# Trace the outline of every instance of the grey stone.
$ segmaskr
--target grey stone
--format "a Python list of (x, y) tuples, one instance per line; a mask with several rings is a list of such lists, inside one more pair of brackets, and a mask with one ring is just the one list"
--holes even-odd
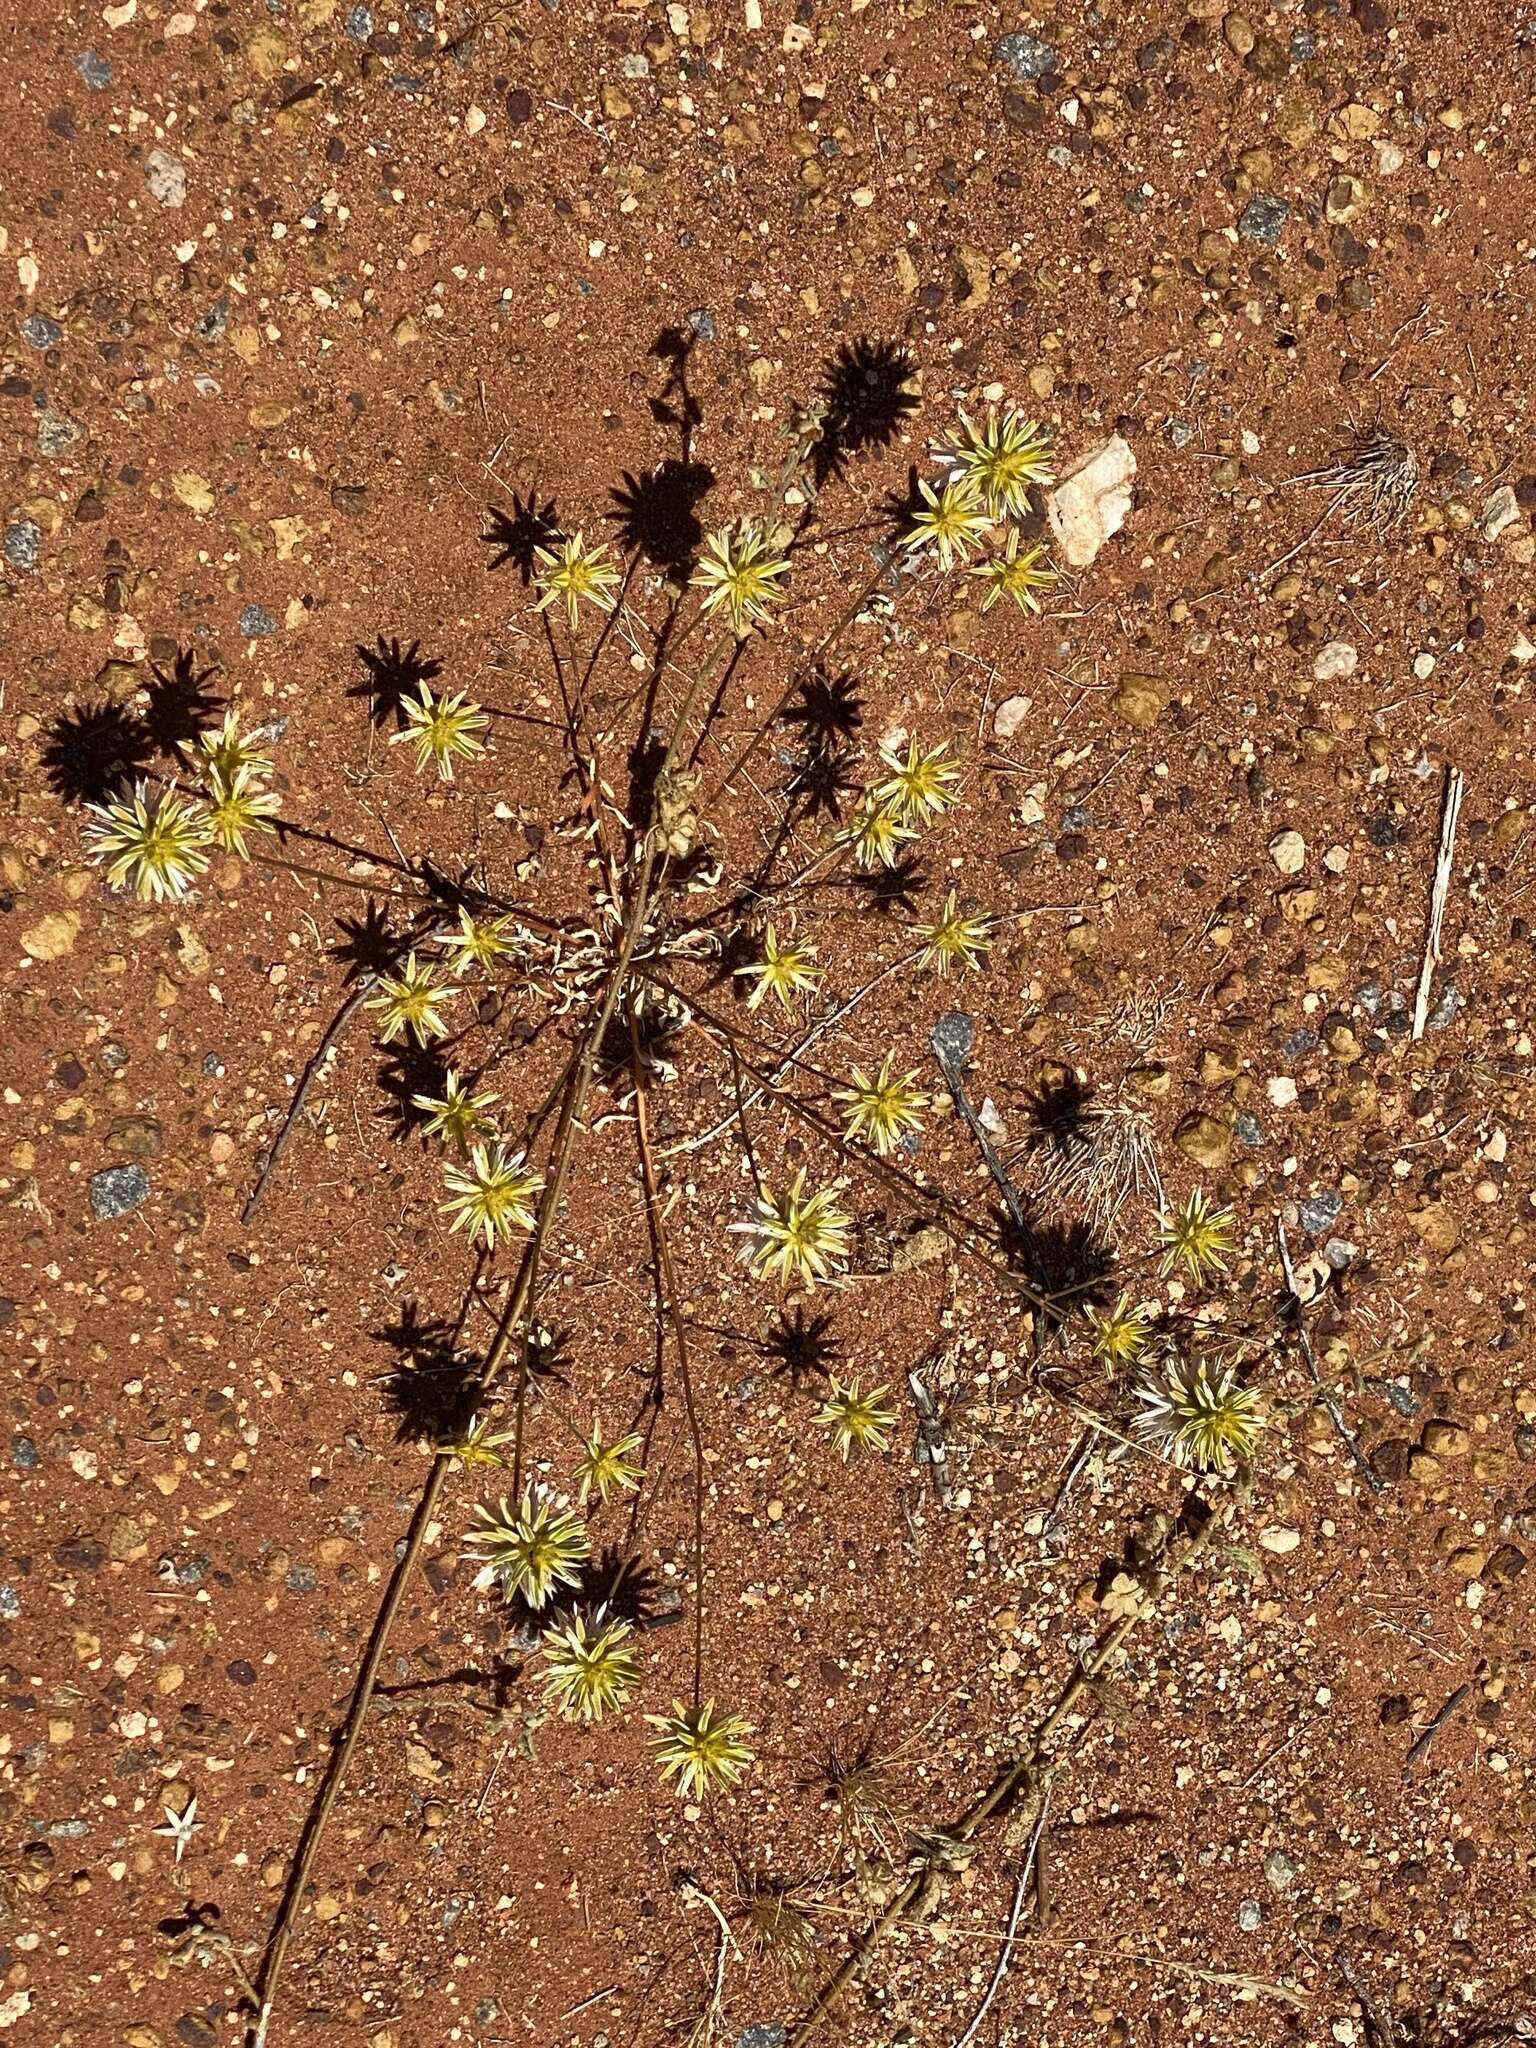
[(1262, 1923), (1262, 1906), (1257, 1899), (1247, 1898), (1240, 1902), (1237, 1919), (1240, 1931), (1247, 1933), (1257, 1932)]
[(179, 208), (187, 198), (188, 178), (186, 166), (180, 157), (158, 147), (147, 154), (144, 163), (144, 180), (150, 195), (165, 208)]
[(1323, 1248), (1323, 1255), (1332, 1271), (1345, 1271), (1358, 1255), (1358, 1246), (1349, 1240), (1330, 1236)]
[(1059, 56), (1052, 46), (1027, 33), (1020, 31), (1001, 36), (994, 46), (994, 57), (1009, 68), (1018, 79), (1033, 80), (1059, 69)]
[(1284, 1849), (1274, 1848), (1265, 1856), (1263, 1866), (1265, 1878), (1273, 1890), (1280, 1893), (1289, 1889), (1298, 1874), (1298, 1866), (1294, 1860)]
[(75, 71), (90, 91), (105, 91), (113, 81), (113, 70), (110, 62), (91, 49), (76, 55), (73, 61)]
[(1240, 1110), (1234, 1115), (1233, 1122), (1234, 1133), (1240, 1143), (1250, 1147), (1256, 1147), (1265, 1143), (1262, 1128), (1256, 1116), (1249, 1110)]
[(366, 43), (374, 34), (375, 20), (373, 10), (368, 6), (359, 4), (351, 7), (345, 17), (345, 32), (349, 39), (359, 43)]
[(88, 1188), (90, 1206), (95, 1220), (109, 1220), (131, 1213), (143, 1204), (150, 1194), (150, 1179), (144, 1167), (136, 1162), (103, 1169), (92, 1176)]
[(6, 526), (3, 537), (3, 551), (5, 560), (11, 567), (25, 571), (35, 571), (39, 561), (42, 535), (39, 526), (31, 519), (20, 519)]
[(736, 2048), (783, 2048), (788, 2038), (785, 2026), (778, 2021), (765, 2021), (748, 2024), (737, 2037)]
[(35, 1442), (25, 1435), (18, 1433), (12, 1439), (12, 1455), (14, 1464), (20, 1469), (33, 1469), (39, 1464), (39, 1453)]
[(45, 314), (33, 313), (24, 318), (20, 324), (20, 336), (31, 347), (44, 350), (57, 344), (62, 338), (63, 331), (59, 324)]
[(64, 414), (50, 408), (39, 415), (37, 435), (38, 450), (42, 456), (52, 458), (63, 454), (81, 438), (82, 430), (78, 423)]
[(8, 1583), (0, 1584), (0, 1619), (8, 1620), (18, 1618), (22, 1611), (20, 1599), (14, 1587)]
[(271, 613), (259, 604), (251, 603), (242, 608), (239, 621), (240, 631), (246, 637), (268, 637), (278, 632), (277, 622)]
[(704, 306), (689, 311), (686, 317), (689, 325), (698, 338), (705, 341), (713, 341), (716, 336), (716, 324), (712, 311)]
[(1274, 195), (1260, 194), (1250, 200), (1238, 218), (1239, 233), (1247, 239), (1268, 246), (1277, 244), (1291, 211), (1290, 203)]
[(1318, 1235), (1331, 1228), (1341, 1212), (1343, 1204), (1342, 1196), (1335, 1191), (1327, 1190), (1301, 1202), (1298, 1210), (1301, 1227), (1311, 1235)]

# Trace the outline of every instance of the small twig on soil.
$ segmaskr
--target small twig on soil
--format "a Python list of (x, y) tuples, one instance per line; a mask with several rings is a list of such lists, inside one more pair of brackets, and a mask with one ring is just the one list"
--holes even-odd
[(1471, 1687), (1469, 1682), (1460, 1685), (1451, 1692), (1433, 1718), (1416, 1737), (1404, 1758), (1403, 1768), (1405, 1775), (1417, 1759), (1425, 1752), (1436, 1736), (1455, 1714), (1469, 1695)]
[(955, 2044), (955, 2048), (968, 2048), (980, 2029), (1002, 1983), (1010, 1963), (1018, 1926), (1037, 1852), (1040, 1848), (1049, 1813), (1052, 1789), (1048, 1779), (1041, 1790), (1039, 1808), (1025, 1857), (1016, 1879), (1007, 1928), (992, 1976), (981, 2001), (969, 2024)]
[(696, 1708), (701, 1704), (705, 1594), (704, 1502), (706, 1482), (703, 1441), (690, 1366), (686, 1329), (655, 1168), (649, 1130), (638, 1023), (632, 1008), (629, 1019), (635, 1083), (635, 1121), (648, 1223), (654, 1249), (657, 1308), (670, 1321), (693, 1453), (693, 1549), (694, 1553), (693, 1660), (692, 1701)]
[(1226, 1972), (1189, 1964), (1167, 1956), (1124, 1952), (1117, 1949), (1113, 1953), (1117, 1958), (1151, 1968), (1163, 1969), (1197, 1982), (1248, 1992), (1256, 1996), (1264, 1996), (1297, 2008), (1304, 2008), (1308, 2002), (1307, 1995), (1288, 1986), (1256, 1978), (1240, 1972)]
[(365, 973), (336, 1014), (305, 1069), (283, 1124), (269, 1150), (264, 1164), (241, 1213), (241, 1225), (249, 1225), (323, 1067), (355, 1014), (370, 994), (378, 978), (375, 973)]
[(1433, 974), (1439, 962), (1443, 917), (1451, 879), (1455, 842), (1464, 787), (1464, 777), (1459, 769), (1448, 767), (1446, 775), (1442, 807), (1441, 829), (1432, 888), (1425, 947), (1417, 988), (1411, 1032), (1412, 1041), (1421, 1039), (1426, 1028)]
[(1336, 1952), (1335, 1961), (1347, 1985), (1360, 2004), (1376, 2048), (1398, 2048), (1399, 2033), (1390, 2016), (1382, 2013), (1360, 1976), (1350, 1954), (1343, 1948)]
[(1285, 1283), (1292, 1300), (1299, 1345), (1310, 1375), (1319, 1392), (1333, 1428), (1348, 1451), (1370, 1491), (1378, 1495), (1383, 1492), (1385, 1483), (1366, 1457), (1357, 1438), (1346, 1422), (1337, 1400), (1323, 1383), (1305, 1320), (1305, 1307), (1299, 1291), (1283, 1223), (1277, 1218), (1277, 1241)]
[(688, 2036), (689, 2048), (704, 2048), (713, 2038), (723, 2001), (724, 1977), (727, 1958), (732, 1949), (740, 1953), (738, 1944), (721, 1910), (709, 1893), (694, 1881), (689, 1881), (684, 1888), (684, 1897), (704, 1904), (716, 1919), (719, 1932), (709, 1998), (704, 2012)]

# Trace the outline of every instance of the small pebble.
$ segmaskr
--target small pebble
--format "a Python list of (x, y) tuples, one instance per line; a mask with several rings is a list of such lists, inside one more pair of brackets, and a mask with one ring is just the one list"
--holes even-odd
[(187, 200), (188, 178), (186, 165), (181, 158), (159, 148), (149, 152), (144, 161), (144, 182), (151, 196), (165, 208), (178, 208)]
[(62, 338), (63, 331), (59, 324), (48, 316), (40, 313), (32, 313), (20, 322), (20, 335), (29, 346), (39, 350), (44, 350), (57, 344)]
[(140, 1207), (150, 1194), (150, 1181), (144, 1166), (137, 1164), (123, 1164), (99, 1171), (91, 1177), (88, 1188), (89, 1202), (95, 1220), (108, 1220), (128, 1214)]
[(1342, 1210), (1343, 1203), (1341, 1194), (1331, 1190), (1322, 1192), (1300, 1203), (1298, 1209), (1300, 1225), (1308, 1234), (1317, 1235), (1331, 1228)]
[(1018, 79), (1033, 80), (1059, 70), (1060, 62), (1056, 50), (1050, 45), (1023, 31), (1003, 35), (994, 46), (994, 57), (1009, 68)]
[(73, 61), (74, 69), (89, 91), (104, 91), (112, 84), (113, 72), (110, 62), (91, 49), (77, 55)]
[(1300, 872), (1306, 861), (1306, 843), (1301, 833), (1293, 829), (1287, 829), (1274, 834), (1269, 843), (1269, 853), (1274, 866), (1283, 875), (1294, 875)]
[(1354, 646), (1344, 641), (1330, 640), (1319, 651), (1313, 662), (1313, 674), (1317, 681), (1334, 681), (1346, 678), (1354, 673), (1358, 664), (1358, 653)]
[(28, 572), (36, 570), (40, 556), (42, 535), (39, 526), (29, 518), (12, 522), (4, 528), (3, 551), (5, 561), (13, 568)]
[(1276, 245), (1292, 210), (1288, 201), (1273, 195), (1260, 194), (1250, 200), (1239, 217), (1238, 226), (1240, 234), (1246, 239), (1268, 246)]
[(272, 614), (259, 604), (249, 603), (242, 610), (239, 623), (241, 633), (247, 638), (268, 637), (278, 632), (277, 622)]
[(1249, 1933), (1257, 1932), (1262, 1923), (1262, 1907), (1258, 1900), (1248, 1898), (1240, 1902), (1237, 1919), (1240, 1932)]
[(1284, 1892), (1292, 1885), (1298, 1872), (1298, 1865), (1284, 1849), (1274, 1848), (1264, 1858), (1263, 1869), (1266, 1880), (1275, 1892)]

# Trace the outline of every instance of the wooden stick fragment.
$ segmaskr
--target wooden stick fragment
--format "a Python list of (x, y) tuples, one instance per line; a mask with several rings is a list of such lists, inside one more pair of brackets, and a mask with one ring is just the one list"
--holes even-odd
[(1442, 807), (1440, 838), (1433, 880), (1425, 947), (1418, 983), (1411, 1032), (1413, 1041), (1421, 1039), (1426, 1028), (1434, 969), (1439, 964), (1443, 917), (1451, 879), (1455, 842), (1464, 787), (1464, 777), (1459, 769), (1450, 766), (1447, 770)]
[(1461, 1706), (1471, 1690), (1470, 1683), (1462, 1683), (1451, 1692), (1433, 1718), (1418, 1735), (1405, 1756), (1403, 1767), (1405, 1774)]
[(1052, 1786), (1048, 1780), (1041, 1791), (1039, 1806), (1027, 1852), (1016, 1879), (1006, 1931), (992, 1976), (981, 2001), (970, 2022), (955, 2044), (955, 2048), (968, 2048), (978, 2033), (994, 2000), (1009, 1967), (1024, 1902), (1029, 1887), (1031, 1872), (1048, 1818)]

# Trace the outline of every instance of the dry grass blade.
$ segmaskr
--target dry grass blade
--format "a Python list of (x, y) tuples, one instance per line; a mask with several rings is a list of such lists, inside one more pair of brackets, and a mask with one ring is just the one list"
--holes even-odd
[(1342, 510), (1348, 523), (1379, 532), (1390, 530), (1405, 518), (1420, 483), (1419, 460), (1411, 447), (1397, 435), (1380, 425), (1355, 427), (1336, 460), (1322, 469), (1290, 479), (1295, 483), (1305, 483), (1332, 493), (1330, 509)]
[(1040, 1196), (1059, 1207), (1075, 1211), (1109, 1234), (1133, 1199), (1160, 1211), (1167, 1205), (1155, 1151), (1155, 1133), (1150, 1117), (1132, 1104), (1116, 1101), (1088, 1104), (1055, 1137), (1055, 1152), (1037, 1183)]

